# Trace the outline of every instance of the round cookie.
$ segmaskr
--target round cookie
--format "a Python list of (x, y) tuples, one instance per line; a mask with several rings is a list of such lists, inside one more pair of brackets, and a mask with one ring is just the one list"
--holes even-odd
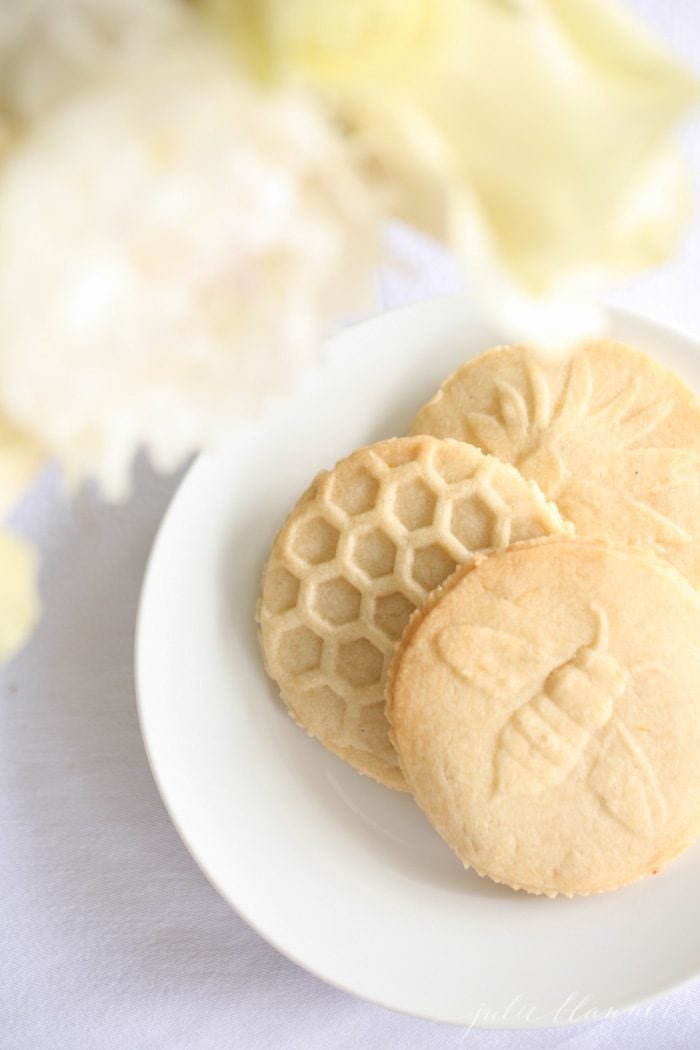
[(675, 565), (694, 585), (700, 585), (700, 402), (678, 377), (648, 356), (611, 340), (582, 345), (573, 356), (559, 360), (542, 357), (530, 348), (498, 347), (468, 362), (446, 380), (434, 398), (418, 413), (410, 432), (465, 440), (517, 467), (524, 476), (536, 480), (547, 498), (556, 501), (564, 517), (575, 524), (577, 535), (645, 546)]
[(471, 563), (475, 551), (569, 530), (555, 507), (547, 503), (535, 484), (524, 480), (515, 469), (464, 443), (421, 437), (392, 439), (357, 451), (330, 471), (319, 474), (290, 515), (275, 542), (264, 575), (258, 615), (265, 664), (292, 715), (312, 735), (353, 766), (390, 787), (406, 790), (384, 713), (384, 688), (388, 664), (408, 619), (430, 591), (442, 583), (457, 566)]
[(700, 596), (675, 569), (648, 552), (586, 540), (550, 538), (497, 551), (452, 578), (410, 621), (389, 671), (386, 712), (407, 782), (428, 818), (465, 864), (501, 883), (534, 893), (574, 895), (610, 890), (657, 871), (692, 842), (700, 825)]

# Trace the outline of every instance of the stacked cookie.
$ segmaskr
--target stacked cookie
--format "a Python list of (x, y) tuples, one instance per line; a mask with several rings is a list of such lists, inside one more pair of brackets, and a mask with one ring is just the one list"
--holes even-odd
[(596, 892), (622, 885), (658, 869), (689, 844), (700, 829), (700, 606), (695, 588), (700, 580), (700, 404), (678, 378), (646, 356), (614, 342), (585, 345), (564, 362), (544, 359), (526, 348), (499, 348), (467, 362), (419, 413), (409, 435), (359, 450), (314, 480), (279, 532), (265, 571), (258, 614), (265, 665), (297, 722), (352, 766), (392, 788), (410, 791), (435, 827), (468, 867), (513, 887), (551, 895)]

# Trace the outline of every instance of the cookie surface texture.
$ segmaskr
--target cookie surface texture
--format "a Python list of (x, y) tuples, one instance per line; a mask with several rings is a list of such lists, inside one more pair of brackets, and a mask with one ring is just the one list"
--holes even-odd
[(463, 443), (420, 437), (393, 439), (362, 449), (317, 477), (291, 513), (276, 540), (264, 574), (258, 617), (265, 663), (292, 715), (309, 733), (362, 772), (391, 787), (407, 790), (390, 738), (383, 705), (387, 665), (414, 608), (458, 566), (471, 563), (474, 553), (493, 546), (566, 531), (558, 511), (512, 468)]
[(700, 585), (700, 402), (678, 377), (647, 355), (612, 341), (599, 341), (582, 346), (572, 357), (554, 361), (523, 347), (496, 348), (470, 361), (445, 381), (435, 397), (419, 413), (410, 431), (465, 440), (517, 467), (525, 476), (536, 480), (548, 499), (556, 501), (563, 516), (575, 524), (577, 535), (643, 546), (674, 564), (696, 586)]
[(659, 870), (694, 839), (700, 823), (700, 596), (677, 571), (648, 552), (582, 540), (554, 538), (495, 552), (455, 578), (412, 619), (390, 668), (386, 710), (404, 771), (418, 804), (463, 862), (497, 881), (535, 893), (587, 894), (612, 889)]

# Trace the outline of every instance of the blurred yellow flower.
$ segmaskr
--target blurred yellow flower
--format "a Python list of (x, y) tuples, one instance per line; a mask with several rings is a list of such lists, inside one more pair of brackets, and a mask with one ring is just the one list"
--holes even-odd
[(20, 431), (0, 412), (0, 520), (5, 517), (34, 478), (44, 459), (43, 453), (33, 441)]
[(23, 643), (34, 626), (38, 617), (39, 607), (36, 586), (36, 559), (34, 551), (26, 542), (0, 528), (0, 663), (12, 656)]
[(327, 102), (364, 145), (374, 167), (394, 192), (396, 214), (453, 245), (464, 261), (487, 310), (515, 335), (557, 344), (594, 331), (598, 318), (590, 297), (611, 281), (662, 261), (672, 250), (689, 209), (683, 173), (669, 146), (670, 132), (697, 95), (697, 84), (623, 8), (610, 0), (369, 0), (348, 5), (314, 0), (199, 0), (234, 39), (258, 72), (305, 84), (323, 93)]
[[(39, 603), (36, 585), (36, 556), (28, 543), (0, 527), (0, 663), (13, 655), (26, 639), (38, 618)], [(6, 417), (0, 413), (0, 519), (4, 518), (34, 478), (43, 460), (42, 452), (34, 443), (14, 427)]]

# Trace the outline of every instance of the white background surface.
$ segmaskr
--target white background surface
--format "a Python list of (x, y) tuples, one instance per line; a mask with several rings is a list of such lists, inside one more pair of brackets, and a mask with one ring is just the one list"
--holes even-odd
[[(140, 584), (152, 538), (178, 480), (157, 478), (141, 465), (130, 504), (117, 508), (104, 506), (88, 492), (68, 506), (53, 472), (48, 471), (18, 511), (15, 523), (40, 546), (45, 614), (31, 643), (0, 677), (0, 1050), (218, 1050), (222, 1048), (368, 1048), (372, 1050), (474, 1047), (490, 1050), (652, 1048), (687, 1050), (700, 1044), (700, 982), (634, 1013), (584, 1027), (537, 1033), (467, 1031), (403, 1017), (356, 1000), (323, 984), (280, 956), (245, 925), (217, 895), (197, 869), (168, 820), (148, 770), (136, 719), (132, 666), (134, 623)], [(700, 334), (700, 220), (696, 219), (675, 262), (615, 294), (614, 301)], [(404, 256), (418, 264), (414, 276), (385, 274), (380, 283), (385, 308), (457, 288), (457, 274), (444, 254), (405, 234), (398, 234)], [(690, 61), (700, 45), (700, 7), (695, 0), (635, 0), (634, 4)], [(700, 201), (700, 129), (697, 122), (685, 136)], [(572, 988), (572, 1000), (561, 1008), (578, 1020), (588, 1009)], [(512, 1017), (528, 1004), (513, 1002)]]

